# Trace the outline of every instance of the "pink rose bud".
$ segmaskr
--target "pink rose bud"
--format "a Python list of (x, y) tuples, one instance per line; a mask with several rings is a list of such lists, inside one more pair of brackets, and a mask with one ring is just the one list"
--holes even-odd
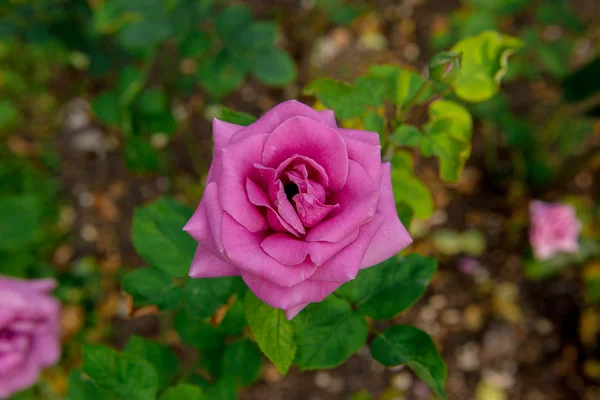
[(60, 354), (59, 321), (60, 304), (49, 295), (54, 288), (56, 283), (51, 279), (35, 280), (26, 281), (0, 276), (0, 399), (8, 398), (14, 393), (25, 389), (31, 386), (36, 382), (41, 369), (53, 365), (59, 360)]
[(204, 278), (240, 275), (253, 293), (270, 306), (285, 310), (288, 318), (292, 318), (309, 303), (321, 301), (344, 283), (355, 278), (359, 271), (384, 261), (409, 245), (412, 240), (397, 216), (391, 184), (390, 163), (382, 163), (379, 137), (377, 133), (338, 128), (332, 110), (318, 112), (298, 101), (288, 101), (277, 106), (247, 128), (215, 119), (213, 125), (215, 149), (204, 195), (194, 215), (184, 228), (199, 244), (190, 271), (191, 278)]
[(578, 242), (578, 238), (581, 227), (581, 223), (577, 218), (576, 213), (573, 207), (569, 205), (558, 203), (546, 203), (539, 201), (532, 201), (530, 204), (531, 225), (529, 235), (531, 244), (536, 258), (541, 260), (545, 260), (560, 252), (571, 253), (576, 253), (579, 247)]

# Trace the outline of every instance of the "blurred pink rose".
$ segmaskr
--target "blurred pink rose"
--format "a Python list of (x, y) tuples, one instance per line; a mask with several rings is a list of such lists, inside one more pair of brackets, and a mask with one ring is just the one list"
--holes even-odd
[(548, 259), (560, 252), (573, 253), (577, 252), (579, 248), (578, 241), (581, 224), (577, 218), (576, 213), (573, 207), (569, 205), (558, 203), (546, 203), (539, 201), (531, 201), (530, 206), (531, 225), (529, 235), (531, 244), (536, 258), (542, 260)]
[(355, 278), (360, 269), (375, 265), (394, 255), (413, 241), (398, 218), (391, 186), (390, 164), (381, 162), (379, 137), (376, 133), (338, 128), (332, 111), (317, 112), (298, 101), (288, 101), (275, 107), (247, 128), (214, 119), (213, 128), (215, 148), (204, 195), (196, 212), (184, 229), (200, 243), (190, 270), (190, 277), (201, 278), (240, 275), (252, 291), (267, 304), (284, 310), (290, 319), (311, 302), (319, 302), (344, 283)]
[(7, 398), (16, 392), (27, 388), (36, 382), (41, 369), (53, 365), (59, 360), (60, 354), (59, 321), (60, 303), (51, 297), (50, 293), (55, 286), (55, 282), (51, 279), (25, 281), (0, 276), (0, 398)]

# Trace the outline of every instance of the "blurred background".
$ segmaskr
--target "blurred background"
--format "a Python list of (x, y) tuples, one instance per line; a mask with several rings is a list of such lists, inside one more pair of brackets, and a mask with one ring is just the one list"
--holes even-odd
[[(210, 121), (231, 109), (258, 116), (283, 100), (296, 98), (313, 106), (314, 98), (301, 95), (303, 86), (324, 75), (350, 81), (374, 64), (395, 64), (423, 72), (431, 55), (449, 48), (461, 38), (492, 29), (521, 38), (526, 46), (513, 56), (501, 92), (489, 101), (470, 107), (476, 117), (472, 154), (458, 184), (450, 185), (440, 182), (435, 161), (418, 157), (414, 173), (426, 183), (415, 203), (423, 208), (409, 228), (416, 240), (411, 250), (439, 258), (441, 267), (425, 297), (396, 321), (416, 324), (434, 337), (449, 367), (448, 392), (450, 399), (503, 400), (600, 399), (600, 122), (600, 3), (596, 0), (278, 0), (0, 0), (0, 274), (24, 277), (54, 276), (61, 282), (57, 294), (64, 305), (62, 319), (63, 363), (46, 371), (36, 393), (23, 398), (59, 399), (65, 394), (69, 369), (78, 364), (82, 342), (107, 342), (121, 347), (133, 333), (151, 337), (158, 333), (158, 310), (152, 307), (132, 308), (131, 299), (120, 290), (120, 279), (127, 270), (143, 265), (130, 240), (133, 209), (165, 193), (194, 208), (201, 197), (212, 150)], [(406, 369), (388, 370), (374, 362), (367, 349), (334, 370), (311, 373), (293, 370), (283, 379), (272, 365), (265, 368), (260, 383), (241, 392), (241, 399), (361, 399), (363, 389), (382, 399), (430, 399), (429, 390)], [(583, 225), (579, 253), (542, 262), (534, 261), (528, 240), (529, 202), (534, 199), (572, 203)], [(178, 344), (175, 333), (166, 340)]]

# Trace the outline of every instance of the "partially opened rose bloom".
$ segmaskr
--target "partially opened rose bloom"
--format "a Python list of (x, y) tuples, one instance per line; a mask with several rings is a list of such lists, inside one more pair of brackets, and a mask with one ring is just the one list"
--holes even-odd
[(24, 281), (0, 276), (0, 399), (8, 398), (14, 393), (27, 388), (36, 382), (41, 370), (56, 363), (60, 355), (59, 321), (60, 307), (59, 303), (49, 295), (54, 288), (56, 283), (50, 279)]
[(190, 271), (191, 278), (204, 278), (240, 275), (253, 293), (268, 305), (285, 310), (288, 318), (292, 318), (309, 303), (321, 301), (344, 283), (355, 278), (360, 269), (375, 265), (394, 255), (413, 241), (398, 218), (391, 186), (390, 163), (382, 163), (379, 139), (377, 133), (338, 128), (332, 111), (318, 112), (298, 101), (288, 101), (275, 107), (250, 126), (244, 127), (217, 120), (213, 120), (214, 156), (208, 175), (205, 193), (195, 213), (184, 229), (199, 242)]
[(529, 235), (531, 244), (536, 258), (540, 260), (546, 260), (561, 252), (570, 253), (575, 253), (579, 250), (578, 238), (581, 227), (581, 223), (577, 218), (575, 210), (572, 206), (560, 203), (547, 203), (539, 201), (531, 201), (530, 206), (531, 225)]

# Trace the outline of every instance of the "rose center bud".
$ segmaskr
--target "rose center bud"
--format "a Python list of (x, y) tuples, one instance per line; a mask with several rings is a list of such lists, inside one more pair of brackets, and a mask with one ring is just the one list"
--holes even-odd
[(294, 204), (292, 200), (294, 196), (300, 193), (299, 187), (294, 183), (291, 182), (284, 185), (284, 191), (288, 200), (292, 205)]

